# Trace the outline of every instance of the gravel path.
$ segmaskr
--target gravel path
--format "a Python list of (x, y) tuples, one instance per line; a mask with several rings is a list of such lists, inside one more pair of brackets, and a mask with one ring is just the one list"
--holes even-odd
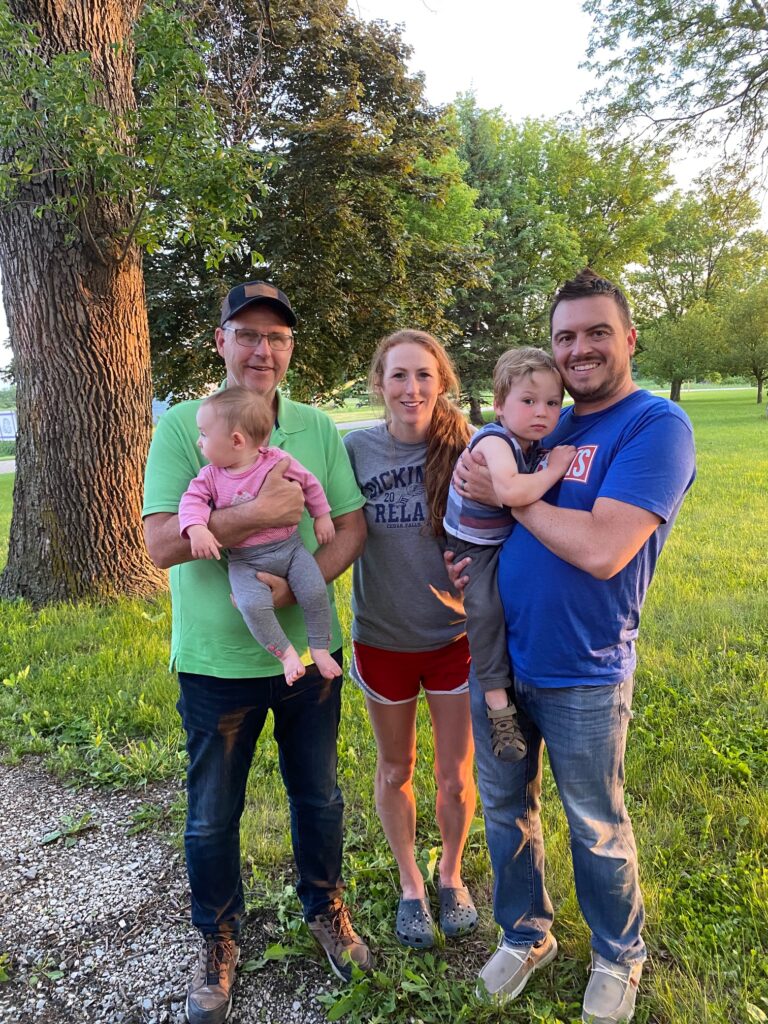
[[(0, 849), (0, 948), (10, 980), (0, 986), (0, 1021), (18, 1024), (69, 1024), (73, 1020), (119, 1024), (172, 1024), (183, 1022), (185, 989), (198, 949), (197, 933), (191, 928), (183, 857), (156, 829), (130, 836), (131, 814), (148, 802), (168, 807), (179, 792), (174, 786), (155, 787), (141, 794), (90, 789), (70, 790), (42, 770), (33, 759), (12, 767), (0, 763), (0, 805), (4, 811)], [(231, 1024), (322, 1024), (326, 1019), (315, 995), (332, 987), (333, 979), (319, 961), (298, 960), (239, 975)], [(241, 962), (258, 959), (275, 936), (273, 924), (266, 916), (249, 921), (243, 945)], [(41, 845), (42, 838), (59, 827), (63, 816), (80, 817), (90, 812), (92, 827), (70, 838)]]

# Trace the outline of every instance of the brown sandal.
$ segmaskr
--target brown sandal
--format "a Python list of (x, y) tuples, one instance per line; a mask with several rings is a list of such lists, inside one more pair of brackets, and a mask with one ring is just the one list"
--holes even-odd
[(519, 723), (516, 708), (512, 703), (503, 708), (499, 709), (486, 708), (486, 713), (491, 723), (491, 741), (494, 755), (504, 762), (509, 763), (514, 763), (523, 759), (527, 752), (527, 744), (522, 734)]

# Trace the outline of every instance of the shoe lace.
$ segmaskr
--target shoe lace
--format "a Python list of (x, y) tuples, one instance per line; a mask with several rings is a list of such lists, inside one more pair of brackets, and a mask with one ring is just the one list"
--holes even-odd
[(229, 940), (207, 936), (206, 941), (206, 981), (207, 985), (218, 984), (222, 970), (226, 968), (232, 954), (233, 943)]
[(521, 964), (525, 964), (529, 955), (529, 947), (524, 947), (524, 951), (511, 948), (506, 946), (502, 946), (503, 951), (519, 961)]
[(631, 974), (627, 969), (622, 969), (619, 965), (618, 969), (613, 969), (600, 962), (594, 962), (591, 967), (592, 973), (601, 973), (612, 977), (626, 984), (632, 981)]
[(502, 944), (500, 944), (499, 949), (516, 959), (522, 964), (526, 964), (534, 947), (533, 945), (518, 947), (513, 947)]
[(354, 939), (356, 936), (352, 923), (350, 913), (348, 907), (340, 901), (335, 901), (329, 909), (329, 918), (333, 932), (341, 939)]

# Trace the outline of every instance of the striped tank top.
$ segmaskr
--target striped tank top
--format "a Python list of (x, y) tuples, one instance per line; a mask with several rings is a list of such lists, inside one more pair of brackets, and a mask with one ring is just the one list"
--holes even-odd
[[(471, 543), (487, 546), (496, 546), (502, 544), (512, 531), (515, 521), (508, 507), (496, 507), (485, 505), (462, 496), (451, 483), (449, 489), (444, 527), (448, 534)], [(531, 473), (539, 460), (540, 446), (538, 442), (532, 443), (528, 453), (524, 453), (518, 442), (498, 422), (484, 425), (472, 438), (469, 445), (470, 450), (484, 437), (491, 435), (503, 438), (512, 447), (519, 473)]]

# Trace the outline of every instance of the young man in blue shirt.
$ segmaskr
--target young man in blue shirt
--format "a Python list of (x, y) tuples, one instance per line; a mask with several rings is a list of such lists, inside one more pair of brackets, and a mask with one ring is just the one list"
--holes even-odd
[[(553, 357), (575, 405), (565, 411), (545, 446), (573, 444), (578, 452), (568, 472), (541, 500), (514, 512), (518, 524), (500, 553), (499, 578), (521, 727), (528, 746), (527, 757), (516, 764), (502, 764), (489, 748), (483, 694), (470, 683), (480, 789), (495, 880), (494, 911), (503, 934), (499, 947), (480, 972), (480, 989), (497, 1000), (517, 997), (533, 972), (554, 959), (558, 946), (551, 932), (553, 909), (544, 884), (544, 850), (540, 819), (542, 752), (544, 742), (569, 824), (577, 897), (592, 934), (592, 964), (582, 1012), (585, 1024), (614, 1024), (632, 1019), (645, 950), (641, 934), (644, 916), (633, 830), (624, 803), (624, 753), (631, 708), (636, 639), (642, 605), (661, 549), (695, 475), (692, 428), (680, 408), (637, 387), (630, 374), (637, 339), (626, 298), (617, 286), (586, 269), (559, 290), (550, 309)], [(455, 480), (475, 500), (494, 501), (486, 469), (465, 454)]]

